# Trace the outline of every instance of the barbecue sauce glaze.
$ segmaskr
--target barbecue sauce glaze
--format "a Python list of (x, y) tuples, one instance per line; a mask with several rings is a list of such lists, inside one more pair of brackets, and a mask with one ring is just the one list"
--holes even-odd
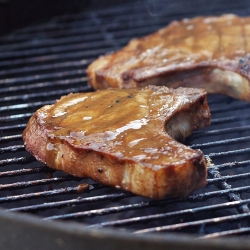
[(250, 101), (250, 35), (250, 17), (241, 17), (230, 14), (219, 16), (199, 17), (172, 22), (167, 26), (152, 34), (140, 38), (132, 39), (125, 47), (114, 53), (100, 57), (90, 64), (87, 71), (90, 84), (96, 89), (101, 89), (109, 87), (116, 88), (121, 88), (142, 87), (148, 85), (161, 85), (173, 88), (184, 87), (205, 88), (208, 93), (214, 93), (227, 95), (241, 100)]
[(80, 177), (90, 177), (99, 182), (127, 190), (143, 196), (155, 198), (162, 198), (166, 196), (187, 196), (196, 189), (204, 186), (206, 182), (206, 168), (203, 153), (191, 149), (175, 140), (183, 140), (196, 129), (202, 128), (209, 124), (210, 115), (206, 99), (206, 94), (204, 90), (178, 88), (177, 90), (171, 90), (165, 87), (151, 87), (142, 89), (104, 90), (91, 93), (70, 94), (63, 97), (53, 105), (44, 107), (36, 113), (28, 128), (35, 127), (36, 132), (32, 135), (38, 142), (42, 136), (47, 141), (39, 147), (46, 147), (39, 151), (29, 142), (29, 128), (24, 132), (24, 138), (27, 149), (49, 166)]

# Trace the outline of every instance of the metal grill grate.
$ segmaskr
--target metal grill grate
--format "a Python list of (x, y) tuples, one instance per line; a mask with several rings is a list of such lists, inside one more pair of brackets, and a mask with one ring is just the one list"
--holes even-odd
[(163, 233), (168, 232), (177, 232), (192, 234), (202, 238), (210, 238), (228, 235), (250, 235), (250, 215), (248, 205), (250, 201), (250, 104), (219, 95), (210, 96), (209, 100), (212, 116), (212, 124), (207, 129), (194, 133), (186, 143), (193, 148), (200, 148), (212, 163), (208, 168), (208, 186), (186, 199), (167, 199), (156, 201), (139, 197), (95, 183), (91, 180), (72, 177), (52, 170), (38, 162), (24, 150), (21, 134), (29, 118), (42, 105), (53, 103), (59, 97), (71, 92), (92, 91), (88, 85), (85, 70), (88, 64), (100, 55), (117, 49), (125, 45), (131, 38), (144, 35), (163, 27), (172, 20), (192, 16), (224, 13), (228, 11), (244, 15), (250, 13), (250, 7), (246, 6), (244, 1), (231, 2), (221, 5), (221, 1), (197, 10), (192, 4), (181, 6), (181, 2), (172, 3), (168, 1), (168, 8), (162, 8), (165, 4), (155, 1), (154, 9), (148, 1), (146, 5), (136, 2), (108, 9), (84, 12), (78, 15), (62, 17), (12, 33), (0, 40), (0, 132), (0, 206), (9, 211), (34, 213), (44, 220), (72, 220), (91, 228), (108, 227), (115, 227), (120, 230), (143, 234), (151, 232)]

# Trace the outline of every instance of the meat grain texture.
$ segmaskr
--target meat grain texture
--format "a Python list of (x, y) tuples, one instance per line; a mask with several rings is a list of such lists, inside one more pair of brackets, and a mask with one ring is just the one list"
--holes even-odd
[(239, 17), (235, 15), (230, 14), (217, 17), (200, 17), (173, 22), (169, 25), (150, 35), (140, 38), (131, 40), (128, 45), (113, 54), (102, 56), (96, 60), (88, 67), (87, 72), (90, 84), (96, 89), (103, 89), (108, 87), (119, 88), (127, 88), (142, 87), (148, 85), (163, 85), (174, 88), (181, 86), (186, 87), (192, 87), (205, 88), (208, 93), (216, 93), (228, 95), (241, 100), (250, 101), (250, 21), (250, 17)]
[(87, 93), (70, 94), (61, 98), (53, 105), (47, 105), (38, 110), (30, 119), (23, 133), (23, 137), (26, 149), (40, 161), (55, 169), (80, 177), (89, 177), (100, 183), (129, 191), (139, 195), (156, 199), (167, 197), (187, 197), (195, 190), (206, 186), (206, 164), (202, 152), (198, 150), (194, 150), (176, 141), (182, 141), (195, 130), (207, 126), (210, 121), (210, 113), (207, 103), (205, 90), (188, 88), (170, 89), (166, 87), (149, 86), (142, 89), (110, 89)]

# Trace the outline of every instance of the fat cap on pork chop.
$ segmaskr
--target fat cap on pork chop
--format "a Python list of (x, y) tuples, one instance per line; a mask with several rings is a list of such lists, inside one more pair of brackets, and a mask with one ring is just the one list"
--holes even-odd
[(239, 17), (235, 15), (229, 14), (216, 17), (200, 17), (173, 22), (169, 25), (150, 35), (137, 39), (133, 39), (122, 49), (112, 54), (103, 56), (96, 60), (88, 67), (87, 72), (90, 83), (94, 89), (103, 89), (108, 87), (117, 88), (127, 88), (142, 87), (148, 85), (163, 85), (174, 88), (181, 86), (186, 87), (192, 87), (205, 88), (208, 93), (216, 93), (223, 94), (250, 102), (250, 17)]
[(158, 199), (165, 197), (187, 196), (197, 189), (206, 186), (206, 165), (202, 152), (194, 150), (174, 140), (183, 140), (196, 129), (202, 128), (210, 123), (210, 114), (206, 99), (206, 90), (179, 88), (175, 90), (164, 87), (151, 86), (141, 89), (110, 89), (87, 93), (70, 94), (61, 98), (53, 105), (47, 105), (38, 110), (30, 119), (23, 133), (23, 137), (26, 149), (30, 152), (40, 161), (55, 169), (80, 177), (89, 177), (103, 184), (123, 189), (142, 196)]

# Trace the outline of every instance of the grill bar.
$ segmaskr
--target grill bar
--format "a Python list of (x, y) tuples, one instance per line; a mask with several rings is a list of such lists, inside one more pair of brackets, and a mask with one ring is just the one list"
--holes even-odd
[[(24, 150), (24, 146), (22, 145), (14, 145), (16, 146), (11, 146), (3, 148), (0, 148), (0, 153), (11, 152), (23, 151)], [(1, 177), (1, 172), (0, 175)]]
[[(85, 68), (88, 63), (88, 60), (83, 60), (85, 59), (77, 61), (59, 62), (51, 64), (33, 65), (21, 68), (11, 68), (3, 70), (0, 71), (0, 77), (4, 78), (3, 79), (7, 76), (6, 75), (11, 77), (12, 76), (23, 74), (33, 74), (39, 72), (44, 72), (52, 70), (62, 70), (70, 68), (81, 68), (85, 66)], [(5, 80), (6, 84), (10, 84), (11, 82), (9, 83), (6, 81)]]
[(248, 179), (250, 175), (250, 173), (242, 173), (244, 174), (230, 175), (224, 176), (211, 179), (209, 179), (207, 180), (208, 184), (209, 185), (223, 182), (224, 181), (234, 181)]
[[(46, 217), (43, 219), (47, 220), (66, 219), (77, 218), (81, 217), (98, 216), (115, 213), (132, 210), (145, 208), (147, 207), (151, 207), (155, 205), (155, 202), (153, 201), (151, 202), (143, 202), (137, 203), (121, 206), (112, 207), (101, 209), (99, 209), (88, 211), (74, 213), (61, 215), (55, 216)], [(165, 201), (163, 200), (159, 202), (157, 203), (169, 203), (169, 201)], [(127, 194), (123, 194), (121, 195), (125, 195)]]
[(212, 117), (211, 122), (211, 124), (214, 125), (218, 125), (224, 123), (224, 124), (230, 122), (235, 122), (239, 121), (243, 120), (241, 121), (245, 121), (249, 119), (250, 119), (250, 115), (241, 115), (243, 114), (236, 116), (232, 116), (220, 118), (214, 119)]
[(23, 164), (25, 165), (31, 163), (35, 161), (35, 158), (33, 157), (15, 157), (15, 158), (0, 160), (0, 167), (4, 167), (8, 165), (17, 164)]
[(85, 184), (80, 184), (75, 187), (68, 186), (67, 188), (63, 188), (50, 190), (48, 191), (36, 192), (19, 195), (15, 195), (11, 196), (3, 197), (0, 198), (0, 203), (6, 203), (13, 202), (30, 199), (36, 199), (46, 197), (51, 197), (60, 195), (73, 194), (80, 194), (85, 192), (86, 193), (91, 191), (96, 190), (103, 188), (103, 186), (99, 184), (89, 184), (83, 183)]
[[(78, 70), (74, 70), (61, 72), (45, 74), (41, 74), (38, 78), (37, 75), (21, 77), (17, 78), (11, 78), (4, 80), (0, 80), (0, 84), (7, 84), (9, 85), (15, 83), (21, 83), (25, 82), (27, 84), (30, 82), (33, 82), (39, 80), (44, 80), (53, 78), (53, 79), (70, 77), (71, 76), (82, 76), (81, 78), (72, 79), (72, 83), (77, 82), (79, 82), (79, 79), (82, 81), (86, 81), (88, 79), (84, 76), (81, 75), (85, 74), (84, 70), (78, 69)], [(25, 85), (21, 86), (20, 85), (16, 87), (11, 86), (11, 88), (8, 86), (7, 88), (3, 88), (3, 93), (10, 92), (10, 90), (14, 92), (17, 90), (22, 90), (25, 86)], [(43, 83), (38, 83), (31, 85), (29, 85), (30, 90), (31, 89), (35, 87), (47, 87), (52, 84), (50, 83), (52, 82), (41, 82)], [(61, 84), (61, 85), (65, 84), (69, 84), (69, 80), (62, 80), (64, 81), (55, 82), (55, 84)], [(27, 85), (26, 85), (26, 89), (27, 89)]]
[[(106, 222), (97, 224), (93, 224), (89, 227), (98, 227), (117, 226), (123, 226), (127, 224), (136, 223), (145, 223), (149, 221), (162, 219), (164, 218), (168, 218), (176, 216), (182, 216), (185, 214), (191, 214), (209, 211), (228, 208), (243, 205), (249, 204), (250, 200), (246, 200), (242, 201), (243, 200), (239, 201), (235, 201), (229, 202), (213, 205), (197, 207), (190, 209), (180, 210), (180, 211), (158, 214), (151, 215), (147, 216), (142, 216), (136, 217), (120, 220)], [(151, 229), (154, 230), (156, 229)]]
[(49, 101), (38, 102), (22, 104), (18, 104), (9, 106), (5, 106), (0, 108), (0, 112), (3, 111), (7, 111), (16, 110), (23, 109), (21, 110), (34, 107), (41, 107), (41, 106), (54, 103), (54, 100), (47, 100)]
[[(160, 11), (159, 15), (153, 15), (143, 1), (136, 3), (127, 3), (119, 7), (88, 12), (70, 17), (66, 16), (49, 22), (18, 31), (0, 39), (0, 85), (2, 91), (0, 95), (1, 108), (0, 167), (1, 171), (0, 202), (6, 211), (35, 213), (43, 220), (72, 220), (87, 224), (89, 228), (108, 227), (118, 227), (124, 230), (129, 229), (138, 234), (152, 232), (162, 232), (169, 231), (194, 233), (201, 238), (212, 238), (238, 234), (249, 235), (250, 229), (249, 217), (250, 189), (249, 183), (250, 163), (249, 153), (250, 147), (250, 104), (219, 95), (208, 97), (212, 118), (211, 126), (204, 130), (196, 132), (185, 142), (195, 149), (202, 149), (208, 162), (208, 186), (185, 199), (178, 198), (155, 201), (137, 196), (95, 183), (91, 180), (72, 177), (51, 169), (39, 163), (25, 151), (21, 136), (29, 117), (41, 106), (53, 103), (63, 95), (73, 92), (85, 92), (93, 90), (87, 85), (86, 68), (92, 60), (102, 54), (116, 50), (126, 44), (132, 37), (141, 36), (152, 32), (173, 20), (185, 17), (208, 14), (224, 13), (224, 5), (213, 9), (211, 4), (201, 4), (203, 11), (197, 10), (189, 3), (183, 3), (185, 7), (181, 11), (178, 3), (167, 2), (168, 8), (163, 8), (166, 3), (157, 5)], [(241, 12), (246, 1), (228, 2), (235, 12)]]
[[(117, 212), (115, 213), (120, 212), (124, 210), (137, 209), (138, 207), (140, 208), (146, 206), (146, 207), (154, 205), (155, 202), (151, 202), (147, 203), (144, 202), (140, 203), (124, 206), (102, 209), (101, 209), (90, 211), (81, 212), (69, 214), (60, 215), (46, 218), (47, 219), (66, 219), (87, 216), (94, 214), (104, 215), (110, 213)], [(178, 215), (182, 215), (185, 213), (194, 213), (198, 211), (204, 211), (216, 209), (221, 208), (226, 208), (237, 205), (242, 205), (250, 203), (250, 200), (240, 200), (242, 201), (237, 201), (229, 202), (222, 204), (220, 204), (198, 208), (189, 209), (182, 211), (175, 212), (162, 215), (157, 215), (155, 216), (160, 216), (160, 218), (169, 216)], [(168, 199), (167, 201), (166, 199), (165, 203), (169, 203)], [(162, 203), (165, 201), (161, 201), (158, 203)], [(145, 220), (145, 218), (149, 219), (149, 217), (144, 217)], [(155, 219), (155, 217), (154, 217), (150, 219)], [(223, 218), (226, 220), (227, 217)], [(131, 220), (130, 223), (132, 222)]]
[(11, 184), (0, 184), (0, 191), (7, 190), (11, 190), (16, 189), (34, 187), (32, 186), (47, 185), (53, 183), (60, 183), (64, 181), (75, 180), (79, 180), (78, 178), (71, 176), (65, 176), (61, 177), (57, 177), (46, 179), (41, 179), (33, 181), (16, 182)]
[[(203, 194), (195, 195), (189, 197), (189, 200), (195, 201), (195, 200), (199, 201), (209, 199), (207, 198), (222, 196), (227, 195), (231, 195), (234, 193), (249, 192), (250, 190), (250, 186), (246, 186), (237, 188), (231, 188), (228, 184), (225, 188), (225, 183), (223, 187), (227, 190), (224, 190), (209, 192)], [(40, 172), (48, 172), (53, 171), (46, 167), (40, 167), (38, 168), (28, 169), (15, 171), (11, 171), (3, 172), (0, 176), (1, 177), (6, 175), (7, 176), (23, 174), (37, 173)], [(45, 209), (52, 206), (48, 203), (44, 204), (41, 204), (34, 207), (29, 207), (31, 211), (32, 210), (37, 210), (39, 206), (40, 208)], [(57, 203), (53, 201), (52, 207), (57, 207)], [(29, 208), (20, 208), (20, 210), (24, 209), (25, 210)], [(219, 174), (217, 173), (216, 177)], [(12, 186), (9, 187), (12, 188)], [(67, 203), (68, 202), (64, 203), (67, 204)]]
[[(135, 27), (131, 28), (128, 30), (114, 30), (115, 32), (115, 40), (112, 39), (112, 37), (107, 36), (108, 42), (114, 47), (115, 45), (119, 45), (119, 38), (124, 38), (124, 35), (133, 37), (137, 36), (144, 36), (142, 35), (147, 34), (152, 30), (157, 30), (160, 26), (160, 24), (153, 24), (153, 23), (148, 27)], [(87, 38), (83, 36), (84, 29), (78, 29), (74, 30), (69, 34), (68, 32), (66, 36), (67, 37), (74, 36), (72, 37), (79, 36), (79, 34), (82, 38), (82, 42), (91, 42), (100, 40), (100, 34), (98, 33), (89, 33), (87, 37)], [(7, 59), (9, 58), (11, 54), (6, 53), (3, 55), (3, 59)], [(21, 42), (23, 38), (21, 36), (17, 37), (17, 42), (18, 40)], [(80, 46), (84, 49), (87, 47), (82, 45)], [(36, 53), (36, 50), (32, 50), (33, 53)], [(52, 50), (52, 52), (56, 52), (58, 50)], [(54, 38), (56, 38), (56, 39), (60, 38), (60, 36)], [(112, 41), (116, 43), (112, 45)], [(27, 35), (28, 38), (31, 35)], [(122, 39), (121, 41), (127, 41)], [(67, 44), (63, 46), (67, 47)], [(17, 56), (20, 53), (16, 53)], [(104, 41), (106, 40), (104, 37)], [(15, 55), (14, 53), (11, 55)], [(106, 32), (105, 29), (104, 32)], [(112, 33), (112, 32), (113, 31), (109, 32)]]
[[(41, 210), (45, 209), (65, 207), (65, 206), (82, 204), (86, 203), (90, 203), (98, 201), (109, 200), (119, 199), (133, 196), (131, 194), (121, 193), (120, 194), (116, 194), (104, 195), (96, 197), (80, 198), (82, 199), (76, 198), (78, 199), (67, 200), (56, 202), (47, 203), (45, 206), (45, 204), (30, 206), (15, 208), (9, 209), (9, 211), (15, 211), (28, 212)], [(91, 214), (88, 215), (91, 216)]]
[[(0, 100), (1, 102), (6, 101), (17, 101), (15, 100), (21, 101), (24, 99), (32, 99), (44, 97), (44, 98), (48, 97), (61, 95), (65, 95), (72, 92), (83, 92), (91, 90), (89, 86), (80, 86), (82, 87), (73, 88), (69, 88), (55, 91), (45, 92), (34, 93), (30, 94), (20, 95), (15, 95), (2, 98), (0, 98)], [(0, 117), (0, 121), (5, 123), (5, 119), (8, 117)]]
[[(1, 59), (6, 60), (6, 59), (30, 57), (34, 57), (42, 55), (57, 54), (59, 54), (63, 52), (71, 52), (78, 51), (89, 48), (91, 46), (84, 43), (79, 43), (77, 44), (72, 44), (60, 46), (52, 46), (41, 48), (30, 49), (18, 51), (4, 52), (1, 53)], [(105, 47), (106, 44), (100, 41), (99, 42), (98, 44), (93, 44), (93, 46), (98, 47), (98, 46), (103, 47)]]
[[(222, 179), (222, 177), (219, 171), (211, 168), (209, 169), (208, 170), (208, 174), (211, 176), (215, 179), (219, 178)], [(233, 201), (238, 201), (242, 199), (238, 193), (230, 192), (227, 197), (228, 197), (228, 200)], [(230, 190), (231, 188), (231, 186), (225, 180), (219, 183), (219, 188), (221, 189)], [(240, 206), (239, 205), (238, 210), (242, 213), (249, 213), (249, 209), (247, 205), (244, 204)]]
[[(24, 129), (26, 126), (26, 124), (22, 123), (24, 124), (19, 124), (6, 126), (0, 127), (0, 131), (4, 132), (7, 131), (13, 131), (21, 129)], [(3, 137), (1, 137), (0, 142), (1, 142)]]
[(12, 60), (4, 61), (4, 60), (0, 62), (0, 67), (13, 66), (22, 65), (25, 63), (26, 66), (27, 64), (40, 63), (59, 62), (73, 60), (77, 60), (88, 57), (90, 63), (90, 59), (97, 54), (103, 54), (107, 52), (107, 49), (98, 49), (100, 50), (90, 51), (92, 50), (86, 51), (82, 51), (72, 52), (60, 54), (56, 54), (46, 55), (40, 56), (28, 57), (24, 59), (23, 58), (19, 59), (19, 58)]
[(215, 170), (220, 169), (218, 170), (228, 169), (234, 167), (241, 167), (250, 165), (250, 160), (245, 160), (247, 161), (236, 162), (238, 161), (232, 162), (230, 162), (218, 165), (208, 166), (208, 168), (207, 166), (208, 170), (212, 168), (213, 169)]
[(195, 132), (192, 136), (193, 139), (198, 138), (212, 136), (224, 134), (237, 133), (248, 131), (250, 129), (250, 125), (245, 126), (237, 127), (236, 127), (221, 129), (212, 130), (208, 131), (199, 131)]
[[(41, 82), (33, 84), (30, 84), (29, 87), (30, 90), (35, 89), (41, 88), (45, 88), (45, 89), (51, 86), (58, 86), (62, 87), (69, 84), (69, 82), (72, 84), (78, 84), (86, 81), (87, 80), (86, 77), (81, 77), (77, 78), (64, 80), (55, 81), (54, 79), (52, 82)], [(27, 89), (27, 85), (21, 85), (21, 86), (2, 88), (2, 93), (9, 93), (11, 89), (11, 92), (22, 91)], [(63, 77), (63, 75), (67, 75), (68, 72), (66, 72), (62, 74), (58, 74), (58, 76)], [(73, 75), (75, 75), (81, 72), (78, 71), (76, 71), (71, 74)], [(36, 76), (33, 77), (36, 78)]]
[(21, 134), (17, 134), (17, 135), (4, 136), (0, 138), (0, 142), (7, 141), (11, 141), (16, 139), (20, 139), (21, 138)]
[[(92, 41), (88, 43), (86, 40), (83, 44), (84, 36), (83, 38), (81, 33), (81, 37), (77, 37), (77, 40), (81, 40), (77, 43), (72, 43), (72, 42), (68, 44), (65, 42), (65, 38), (61, 39), (57, 39), (53, 41), (55, 42), (49, 44), (45, 48), (44, 43), (42, 48), (37, 47), (33, 49), (34, 48), (28, 48), (16, 51), (5, 52), (1, 52), (0, 58), (5, 61), (9, 60), (13, 60), (13, 58), (36, 57), (36, 56), (54, 54), (60, 54), (64, 52), (90, 50), (94, 47), (96, 51), (96, 49), (107, 49), (114, 44), (111, 43), (113, 42), (109, 40), (103, 41), (98, 41), (98, 34), (92, 36), (90, 40), (96, 39), (95, 43)], [(117, 44), (124, 44), (127, 42), (127, 38), (124, 39), (121, 34), (121, 37), (117, 38), (116, 41)], [(74, 37), (69, 37), (71, 38), (66, 38), (66, 41), (74, 39)], [(63, 43), (62, 47), (59, 43)], [(69, 65), (67, 66), (71, 66), (73, 65)]]
[(0, 122), (8, 122), (18, 120), (23, 120), (23, 119), (31, 117), (33, 113), (26, 113), (24, 114), (11, 115), (4, 117), (0, 117)]
[(233, 230), (229, 230), (217, 233), (208, 234), (204, 236), (198, 238), (208, 239), (211, 238), (215, 238), (225, 236), (227, 236), (239, 234), (250, 232), (250, 228), (248, 227), (243, 227), (245, 228), (240, 228)]
[(234, 215), (219, 217), (214, 218), (210, 219), (206, 219), (198, 221), (189, 222), (185, 223), (181, 223), (173, 225), (158, 227), (143, 230), (139, 230), (134, 233), (138, 233), (136, 234), (145, 233), (164, 231), (171, 231), (173, 230), (182, 229), (186, 227), (200, 226), (206, 224), (216, 224), (224, 222), (231, 222), (238, 221), (240, 220), (249, 218), (250, 214), (237, 214), (239, 215)]
[[(232, 105), (231, 106), (233, 110), (236, 110), (241, 109), (239, 110), (249, 109), (249, 104), (247, 103), (234, 103), (236, 104)], [(218, 113), (227, 112), (228, 110), (228, 108), (224, 106), (225, 107), (221, 107), (211, 108), (211, 112), (215, 114)]]
[(216, 153), (212, 153), (208, 154), (209, 157), (213, 159), (214, 158), (222, 157), (223, 155), (223, 157), (226, 156), (233, 156), (238, 155), (245, 154), (250, 152), (250, 148), (243, 148), (245, 149), (241, 149), (229, 151)]
[(197, 149), (200, 148), (207, 148), (219, 146), (234, 144), (237, 144), (242, 142), (246, 142), (250, 140), (250, 136), (245, 136), (247, 137), (243, 137), (230, 139), (223, 140), (210, 142), (199, 144), (195, 144), (191, 145), (191, 148)]
[(54, 171), (47, 167), (42, 166), (44, 167), (39, 167), (26, 169), (22, 169), (10, 171), (1, 172), (0, 174), (0, 178), (3, 177), (8, 177), (22, 175), (38, 173), (45, 172), (52, 172)]

